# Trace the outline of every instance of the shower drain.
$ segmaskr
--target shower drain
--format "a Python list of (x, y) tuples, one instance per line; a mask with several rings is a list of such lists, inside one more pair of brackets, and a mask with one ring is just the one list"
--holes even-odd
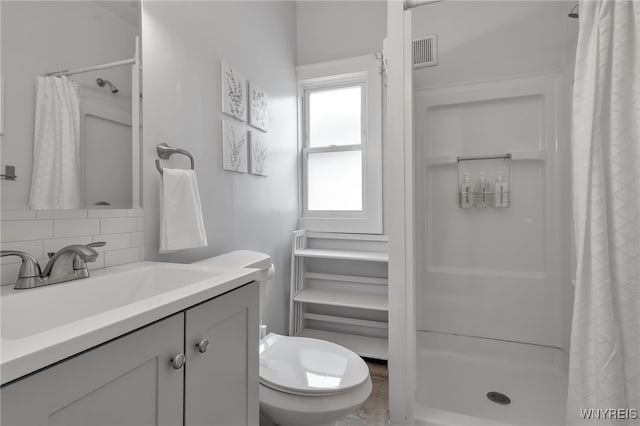
[(511, 399), (506, 395), (502, 393), (493, 391), (487, 393), (487, 398), (493, 402), (503, 405), (507, 405), (511, 403)]

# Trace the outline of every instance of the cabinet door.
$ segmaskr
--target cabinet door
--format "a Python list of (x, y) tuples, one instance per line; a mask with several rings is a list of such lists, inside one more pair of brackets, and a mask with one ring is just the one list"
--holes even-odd
[(112, 341), (5, 386), (1, 392), (2, 426), (16, 425), (31, 426), (50, 425), (79, 426), (108, 425), (137, 426), (160, 425), (174, 426), (182, 424), (183, 402), (182, 396), (184, 369), (173, 369), (169, 362), (173, 355), (183, 352), (184, 315), (178, 314)]
[[(186, 329), (185, 352), (187, 356), (185, 388), (185, 426), (236, 426), (259, 425), (259, 379), (258, 354), (259, 332), (259, 284), (255, 282), (190, 309), (186, 313)], [(201, 353), (196, 346), (203, 339), (208, 339), (209, 345), (205, 353)]]

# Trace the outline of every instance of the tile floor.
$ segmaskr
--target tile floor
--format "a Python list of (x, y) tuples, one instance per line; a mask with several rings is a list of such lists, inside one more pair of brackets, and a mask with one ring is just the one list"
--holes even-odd
[(388, 417), (388, 373), (387, 364), (373, 360), (367, 360), (370, 372), (373, 387), (371, 395), (357, 411), (341, 420), (336, 424), (340, 426), (386, 426)]

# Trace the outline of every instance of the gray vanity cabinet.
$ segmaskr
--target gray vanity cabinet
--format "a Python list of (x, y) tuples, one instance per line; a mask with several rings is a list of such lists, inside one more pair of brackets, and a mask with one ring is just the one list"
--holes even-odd
[[(254, 282), (147, 326), (4, 386), (1, 391), (2, 406), (1, 421), (3, 426), (30, 426), (49, 425), (72, 426), (149, 426), (154, 425), (185, 426), (236, 426), (259, 425), (258, 325), (259, 305), (259, 284)], [(181, 352), (187, 356), (183, 366), (173, 364), (169, 361)], [(210, 344), (195, 347), (206, 338)]]
[[(186, 311), (186, 352), (187, 358), (185, 388), (185, 425), (230, 426), (259, 425), (259, 363), (258, 359), (259, 329), (259, 295), (258, 284), (254, 283)], [(209, 342), (208, 346), (202, 344), (205, 338)]]
[(36, 426), (43, 425), (78, 426), (107, 425), (114, 426), (149, 425), (159, 425), (174, 426), (182, 424), (183, 400), (183, 371), (173, 369), (168, 361), (173, 355), (183, 352), (184, 315), (177, 314), (36, 373), (2, 388), (2, 426)]

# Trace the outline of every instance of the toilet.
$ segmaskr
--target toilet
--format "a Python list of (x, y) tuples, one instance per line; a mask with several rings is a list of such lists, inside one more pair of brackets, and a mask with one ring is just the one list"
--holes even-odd
[[(319, 339), (280, 335), (273, 333), (261, 337), (259, 346), (260, 374), (260, 387), (259, 391), (261, 424), (273, 424), (283, 426), (325, 426), (332, 425), (364, 403), (371, 393), (372, 385), (367, 365), (357, 354), (339, 345)], [(239, 268), (253, 268), (262, 269), (261, 284), (265, 284), (274, 274), (274, 268), (269, 255), (262, 253), (244, 250), (239, 250), (204, 260), (196, 263), (209, 266)]]

